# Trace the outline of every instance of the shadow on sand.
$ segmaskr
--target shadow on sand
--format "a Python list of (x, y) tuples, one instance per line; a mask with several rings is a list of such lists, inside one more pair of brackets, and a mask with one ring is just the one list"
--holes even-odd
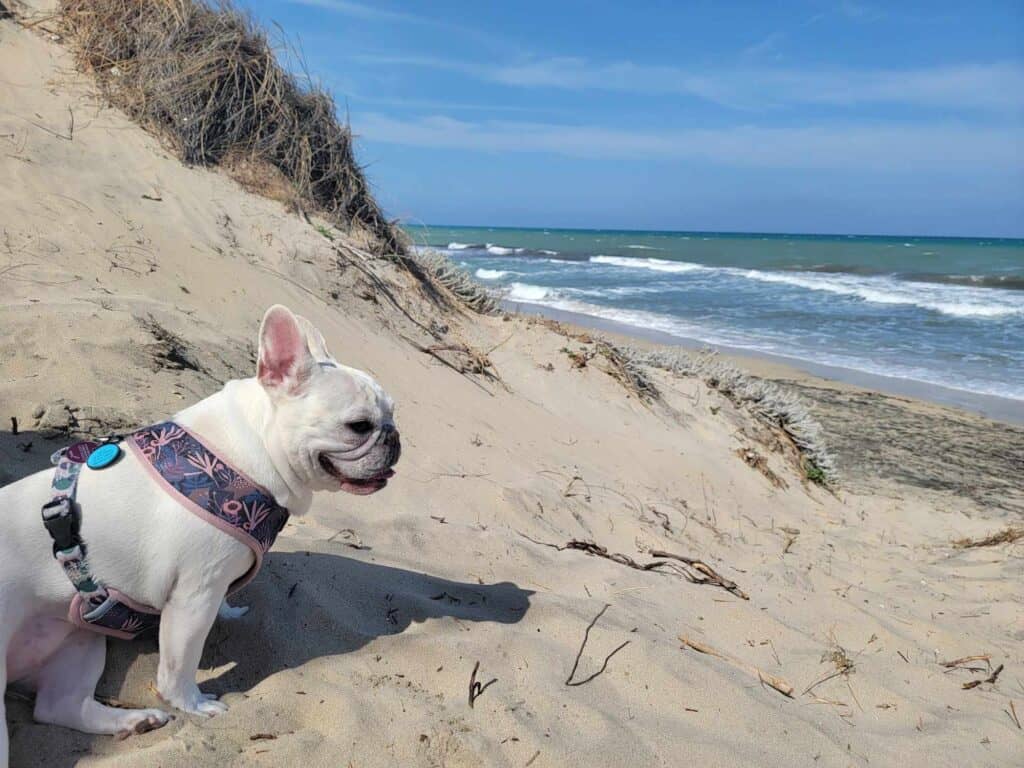
[[(231, 667), (218, 676), (202, 683), (203, 690), (216, 693), (244, 692), (278, 671), (299, 667), (311, 660), (348, 653), (384, 636), (400, 634), (413, 624), (450, 616), (465, 622), (517, 623), (526, 615), (533, 592), (506, 581), (493, 584), (465, 583), (368, 561), (375, 553), (365, 551), (346, 556), (325, 552), (270, 552), (257, 579), (232, 599), (232, 603), (252, 606), (249, 614), (235, 621), (216, 621), (205, 646), (201, 669)], [(89, 753), (107, 753), (116, 747), (113, 737), (98, 737), (32, 722), (31, 702), (16, 692), (6, 697), (13, 766), (56, 768), (75, 765)], [(130, 642), (109, 640), (106, 670), (97, 690), (101, 696), (121, 697), (136, 706), (157, 706), (156, 698), (146, 692), (147, 684), (155, 679), (158, 650), (155, 637)], [(5, 460), (2, 482), (11, 482), (49, 466), (49, 454), (68, 441), (46, 440), (31, 432), (15, 436), (0, 433), (0, 459)], [(171, 738), (175, 724), (145, 739)], [(16, 444), (33, 442), (29, 452), (22, 451)]]

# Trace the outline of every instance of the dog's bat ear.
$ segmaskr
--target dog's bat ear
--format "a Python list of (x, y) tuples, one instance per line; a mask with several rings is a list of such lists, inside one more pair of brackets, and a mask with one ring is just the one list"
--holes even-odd
[(259, 351), (257, 369), (257, 379), (265, 388), (290, 394), (298, 394), (310, 378), (315, 364), (307, 346), (306, 339), (297, 319), (287, 308), (281, 305), (274, 305), (268, 309), (262, 321), (259, 334)]
[(311, 322), (301, 315), (295, 315), (295, 318), (304, 334), (309, 352), (316, 362), (326, 362), (337, 363), (327, 348), (326, 343), (322, 334)]

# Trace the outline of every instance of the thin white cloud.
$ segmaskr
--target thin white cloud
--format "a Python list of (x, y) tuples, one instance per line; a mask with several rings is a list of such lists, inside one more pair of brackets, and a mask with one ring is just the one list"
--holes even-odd
[(389, 10), (375, 6), (344, 0), (285, 0), (291, 4), (320, 8), (358, 19), (372, 21), (382, 21), (430, 25), (434, 25), (438, 22), (428, 18), (407, 13)]
[(441, 116), (404, 120), (370, 112), (353, 121), (358, 131), (375, 142), (432, 148), (495, 152), (547, 153), (582, 158), (647, 158), (703, 161), (715, 164), (745, 167), (803, 169), (849, 169), (878, 171), (991, 170), (1024, 172), (1024, 140), (1013, 130), (979, 128), (957, 123), (929, 125), (893, 123), (870, 125), (828, 125), (797, 128), (768, 128), (744, 126), (718, 130), (693, 130), (669, 132), (647, 132), (588, 126), (496, 121), (469, 122)]
[(580, 91), (609, 91), (642, 94), (673, 94), (693, 97), (740, 110), (769, 109), (795, 104), (849, 107), (874, 104), (914, 106), (958, 111), (979, 110), (998, 112), (1024, 112), (1024, 65), (1014, 62), (987, 63), (898, 70), (817, 70), (750, 68), (712, 71), (689, 70), (677, 67), (644, 65), (628, 62), (595, 63), (582, 58), (562, 57), (532, 60), (521, 64), (493, 65), (427, 56), (386, 56), (362, 55), (354, 57), (366, 63), (436, 69), (454, 72), (476, 79), (519, 88), (545, 88)]
[(430, 27), (455, 33), (465, 39), (472, 39), (489, 46), (501, 45), (504, 49), (510, 47), (510, 43), (504, 38), (495, 38), (480, 30), (453, 22), (447, 18), (434, 17), (393, 10), (374, 5), (348, 0), (285, 0), (288, 4), (317, 8), (364, 21), (392, 24), (404, 24)]

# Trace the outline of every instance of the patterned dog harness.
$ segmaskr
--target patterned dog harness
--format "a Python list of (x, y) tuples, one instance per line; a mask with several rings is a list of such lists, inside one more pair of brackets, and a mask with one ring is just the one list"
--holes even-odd
[[(77, 591), (69, 609), (68, 619), (78, 626), (123, 639), (131, 639), (159, 625), (159, 610), (136, 602), (116, 589), (106, 586), (91, 574), (87, 560), (87, 548), (80, 535), (81, 513), (75, 500), (78, 478), (84, 464), (101, 469), (120, 457), (119, 442), (127, 446), (160, 487), (191, 512), (247, 545), (256, 557), (253, 566), (227, 590), (230, 595), (252, 580), (289, 516), (287, 509), (277, 504), (271, 494), (221, 458), (192, 432), (169, 420), (102, 443), (83, 441), (56, 452), (51, 459), (56, 467), (51, 485), (52, 497), (42, 509), (43, 522), (53, 540), (53, 553)], [(105, 454), (101, 462), (88, 462), (93, 454)]]

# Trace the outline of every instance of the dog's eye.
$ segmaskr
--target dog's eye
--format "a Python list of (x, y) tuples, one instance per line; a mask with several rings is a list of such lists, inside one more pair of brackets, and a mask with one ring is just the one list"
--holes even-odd
[(373, 428), (374, 426), (372, 422), (368, 420), (361, 420), (352, 422), (345, 425), (353, 432), (361, 435), (369, 433)]

